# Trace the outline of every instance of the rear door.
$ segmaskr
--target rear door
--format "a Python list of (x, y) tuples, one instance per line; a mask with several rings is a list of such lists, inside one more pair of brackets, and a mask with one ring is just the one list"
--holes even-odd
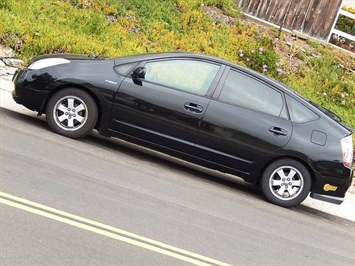
[(145, 62), (143, 65), (146, 69), (145, 79), (138, 79), (127, 76), (123, 81), (114, 100), (110, 129), (167, 148), (182, 151), (186, 153), (192, 152), (196, 139), (199, 127), (211, 98), (205, 95), (214, 87), (216, 76), (220, 75), (221, 69), (220, 65), (198, 60), (184, 59), (165, 59)]
[(263, 82), (245, 73), (230, 69), (226, 74), (225, 81), (220, 86), (215, 95), (215, 99), (211, 100), (203, 120), (196, 144), (199, 154), (203, 159), (214, 162), (226, 168), (233, 169), (232, 172), (246, 179), (253, 179), (252, 175), (260, 170), (265, 162), (267, 155), (276, 151), (287, 144), (292, 134), (292, 122), (287, 118), (286, 109), (283, 93)]

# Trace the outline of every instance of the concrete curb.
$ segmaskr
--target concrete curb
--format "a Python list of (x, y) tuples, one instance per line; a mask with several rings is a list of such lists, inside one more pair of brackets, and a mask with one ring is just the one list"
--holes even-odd
[(0, 78), (0, 107), (14, 111), (20, 113), (32, 116), (36, 116), (36, 113), (29, 110), (23, 106), (16, 103), (13, 99), (11, 94), (12, 90), (13, 92), (14, 86), (13, 82), (3, 79)]
[[(316, 211), (313, 213), (321, 212), (355, 222), (355, 194), (347, 193), (344, 201), (341, 205), (337, 205), (313, 199), (309, 197), (301, 204)], [(14, 88), (13, 82), (6, 80), (0, 78), (0, 107), (31, 116), (35, 116), (37, 114), (29, 110), (22, 106), (17, 104), (12, 98), (11, 93)]]
[(0, 77), (0, 89), (3, 90), (10, 92), (12, 92), (14, 88), (14, 86), (13, 82), (8, 80), (2, 79)]

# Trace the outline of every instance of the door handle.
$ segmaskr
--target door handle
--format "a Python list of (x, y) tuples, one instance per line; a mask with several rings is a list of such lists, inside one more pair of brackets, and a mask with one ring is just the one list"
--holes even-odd
[(185, 103), (184, 105), (184, 109), (191, 112), (196, 113), (202, 113), (203, 109), (203, 107), (197, 104), (193, 103)]
[(275, 127), (273, 126), (269, 128), (269, 132), (271, 132), (275, 134), (276, 135), (286, 136), (287, 135), (287, 131), (284, 129), (279, 127)]

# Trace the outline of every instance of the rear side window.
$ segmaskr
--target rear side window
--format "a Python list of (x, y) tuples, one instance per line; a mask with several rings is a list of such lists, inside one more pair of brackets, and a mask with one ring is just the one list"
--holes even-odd
[(306, 107), (298, 101), (287, 95), (286, 94), (286, 99), (290, 117), (293, 122), (302, 123), (313, 121), (319, 119), (318, 115)]
[(234, 104), (251, 109), (260, 111), (277, 116), (279, 116), (281, 112), (283, 106), (283, 102), (281, 93), (258, 81), (250, 77), (235, 71), (230, 71), (228, 75), (219, 97), (220, 100), (226, 102)]

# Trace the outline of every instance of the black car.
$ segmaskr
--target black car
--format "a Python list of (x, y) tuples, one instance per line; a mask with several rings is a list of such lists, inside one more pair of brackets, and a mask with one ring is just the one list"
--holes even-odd
[(298, 205), (309, 195), (314, 198), (338, 204), (342, 202), (353, 177), (352, 160), (353, 154), (352, 131), (341, 123), (331, 112), (303, 98), (282, 85), (255, 72), (221, 59), (197, 54), (183, 53), (160, 53), (139, 55), (108, 59), (69, 55), (49, 55), (36, 58), (27, 68), (18, 72), (14, 78), (15, 88), (13, 95), (14, 101), (40, 114), (46, 114), (48, 125), (54, 132), (72, 138), (82, 138), (96, 128), (101, 135), (118, 137), (174, 156), (199, 165), (237, 176), (260, 187), (266, 198), (272, 203), (286, 207)]

